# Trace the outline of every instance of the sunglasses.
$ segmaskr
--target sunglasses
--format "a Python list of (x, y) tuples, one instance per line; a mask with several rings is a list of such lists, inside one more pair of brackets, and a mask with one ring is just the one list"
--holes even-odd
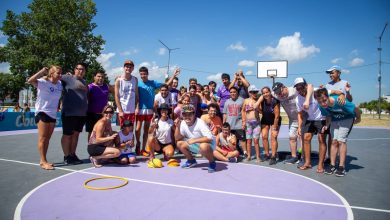
[(104, 111), (105, 114), (114, 114), (114, 111)]

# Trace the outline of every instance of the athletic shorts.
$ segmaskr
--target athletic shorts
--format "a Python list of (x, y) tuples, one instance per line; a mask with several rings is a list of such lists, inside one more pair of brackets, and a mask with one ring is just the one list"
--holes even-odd
[(256, 120), (251, 120), (246, 122), (246, 139), (251, 139), (253, 138), (258, 139), (260, 136), (261, 130), (260, 123)]
[[(261, 119), (261, 125), (268, 125), (272, 126), (274, 123), (274, 118), (264, 117), (264, 115)], [(280, 116), (279, 119), (278, 125), (280, 128), (281, 124), (281, 122), (282, 120)]]
[[(246, 141), (246, 136), (243, 130), (242, 129), (238, 129), (236, 130), (231, 130), (231, 133), (235, 135), (237, 139), (238, 140), (242, 141)], [(238, 145), (238, 142), (237, 143)]]
[(101, 144), (89, 144), (87, 148), (87, 150), (90, 156), (99, 156), (103, 154), (106, 148), (106, 146)]
[(226, 146), (221, 146), (221, 149), (228, 152), (232, 152), (233, 150)]
[[(200, 144), (198, 143), (193, 143), (195, 144), (190, 144), (189, 147), (189, 149), (192, 153), (197, 154), (199, 153), (200, 149)], [(213, 152), (216, 148), (216, 147), (214, 139), (210, 144), (211, 145), (211, 149)]]
[(294, 122), (289, 122), (289, 138), (297, 138), (298, 136), (298, 122), (296, 121), (292, 121)]
[(75, 132), (74, 131), (82, 132), (83, 128), (84, 125), (86, 120), (86, 116), (65, 116), (63, 113), (61, 116), (62, 122), (63, 134), (66, 135), (71, 135)]
[(103, 115), (99, 113), (95, 113), (89, 112), (87, 113), (86, 122), (86, 129), (85, 127), (86, 132), (92, 132), (93, 128), (97, 121), (101, 119), (103, 116)]
[(141, 121), (139, 122), (145, 121), (150, 122), (152, 120), (153, 116), (153, 114), (149, 114), (151, 115), (137, 115), (136, 117), (136, 121)]
[(119, 115), (117, 115), (118, 120), (119, 118), (119, 124), (121, 128), (125, 120), (129, 120), (130, 121), (134, 124), (135, 120), (135, 114), (133, 113), (125, 113), (124, 112), (123, 117), (119, 117)]
[(54, 119), (49, 116), (45, 113), (43, 112), (39, 112), (35, 117), (35, 123), (38, 124), (40, 120), (41, 121), (45, 123), (56, 123), (56, 119)]
[(136, 154), (133, 152), (129, 153), (122, 154), (117, 158), (120, 160), (122, 160), (124, 158), (131, 158), (136, 157)]
[(330, 126), (332, 139), (341, 142), (346, 143), (350, 132), (351, 131), (353, 126), (354, 120), (353, 118), (349, 118), (351, 119), (346, 119), (338, 121), (332, 121)]
[(316, 134), (321, 133), (322, 128), (326, 125), (326, 120), (320, 120), (314, 121), (310, 120), (306, 120), (306, 121), (303, 128), (302, 129), (302, 133), (311, 133)]

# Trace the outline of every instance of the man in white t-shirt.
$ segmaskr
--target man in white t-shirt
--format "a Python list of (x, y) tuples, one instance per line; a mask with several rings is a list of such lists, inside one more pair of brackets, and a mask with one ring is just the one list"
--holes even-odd
[(189, 104), (182, 107), (182, 114), (183, 120), (178, 120), (176, 127), (175, 134), (175, 138), (177, 141), (177, 146), (187, 159), (186, 163), (181, 168), (189, 168), (194, 167), (197, 163), (192, 153), (198, 153), (202, 154), (205, 158), (209, 160), (208, 172), (212, 173), (216, 171), (216, 163), (213, 156), (213, 152), (215, 149), (215, 138), (212, 134), (209, 128), (205, 122), (195, 116), (195, 109), (193, 105)]
[[(298, 114), (298, 135), (303, 134), (304, 140), (304, 151), (305, 163), (297, 168), (304, 170), (310, 169), (312, 167), (311, 162), (311, 141), (314, 134), (317, 134), (318, 138), (319, 146), (319, 159), (317, 171), (319, 173), (324, 173), (324, 162), (326, 150), (325, 132), (327, 128), (326, 125), (326, 118), (322, 115), (317, 102), (314, 98), (311, 90), (308, 90), (308, 85), (303, 77), (297, 77), (294, 82), (294, 86), (298, 93), (298, 95), (296, 98), (296, 103)], [(310, 98), (308, 109), (304, 109), (303, 105), (308, 94)], [(307, 117), (304, 123), (303, 116), (303, 112), (307, 112)]]

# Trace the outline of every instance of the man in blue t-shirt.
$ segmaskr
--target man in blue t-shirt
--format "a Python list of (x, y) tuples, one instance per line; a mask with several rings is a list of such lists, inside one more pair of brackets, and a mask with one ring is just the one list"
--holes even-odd
[[(361, 119), (361, 116), (359, 108), (355, 106), (352, 102), (346, 101), (344, 105), (340, 105), (337, 100), (338, 100), (338, 95), (333, 95), (329, 96), (326, 88), (322, 88), (314, 92), (314, 96), (317, 101), (321, 111), (321, 114), (327, 117), (326, 123), (326, 127), (330, 126), (330, 130), (332, 138), (331, 154), (330, 156), (331, 162), (330, 166), (326, 168), (325, 173), (330, 175), (335, 173), (335, 175), (340, 177), (345, 175), (345, 162), (347, 150), (347, 142), (348, 136), (352, 128), (353, 124), (359, 123)], [(339, 165), (336, 170), (336, 157), (339, 152)]]
[[(136, 154), (141, 155), (148, 156), (148, 154), (145, 150), (145, 146), (147, 141), (148, 136), (148, 132), (150, 125), (150, 123), (153, 118), (154, 112), (153, 107), (154, 109), (154, 104), (155, 90), (160, 88), (164, 84), (158, 82), (154, 80), (149, 80), (148, 77), (149, 73), (148, 72), (148, 68), (144, 67), (139, 68), (140, 79), (138, 83), (139, 105), (139, 110), (136, 116), (136, 141), (137, 139), (136, 148)], [(176, 69), (173, 74), (166, 83), (169, 87), (172, 83), (174, 78), (175, 78), (180, 74), (180, 69)], [(144, 124), (142, 143), (142, 148), (141, 146), (141, 142), (140, 138), (142, 123)]]

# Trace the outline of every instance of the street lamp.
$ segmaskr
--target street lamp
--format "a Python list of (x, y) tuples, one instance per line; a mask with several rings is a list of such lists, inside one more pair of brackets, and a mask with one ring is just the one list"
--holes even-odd
[(176, 50), (181, 48), (172, 48), (172, 49), (170, 48), (160, 40), (158, 41), (165, 46), (169, 53), (168, 62), (168, 66), (166, 76), (167, 79), (169, 75), (170, 60), (170, 55), (171, 51)]
[(379, 46), (378, 50), (379, 54), (379, 72), (378, 76), (379, 90), (378, 105), (378, 109), (379, 119), (381, 119), (381, 74), (382, 76), (381, 70), (381, 66), (382, 62), (381, 57), (381, 52), (382, 50), (381, 45), (382, 37), (387, 26), (387, 22), (386, 22), (382, 32), (380, 36), (379, 37)]

